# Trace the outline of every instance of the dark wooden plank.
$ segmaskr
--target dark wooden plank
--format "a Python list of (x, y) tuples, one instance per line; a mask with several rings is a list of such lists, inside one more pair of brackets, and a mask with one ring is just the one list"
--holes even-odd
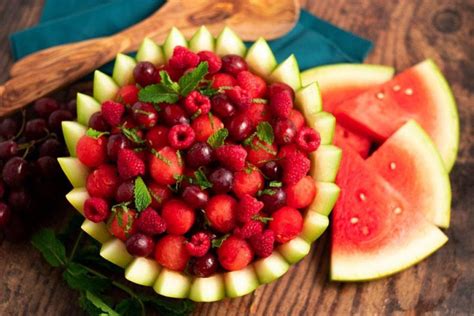
[[(199, 304), (195, 314), (216, 315), (238, 315), (249, 314), (260, 315), (367, 314), (398, 313), (474, 314), (474, 274), (471, 269), (474, 256), (474, 242), (472, 236), (473, 218), (470, 213), (474, 204), (474, 133), (473, 129), (474, 69), (474, 2), (457, 0), (448, 1), (436, 0), (415, 1), (339, 0), (328, 1), (302, 0), (303, 4), (308, 10), (333, 23), (367, 37), (375, 42), (375, 48), (366, 62), (387, 64), (402, 69), (429, 57), (434, 59), (442, 69), (451, 84), (458, 102), (462, 128), (460, 152), (457, 163), (451, 174), (453, 190), (453, 208), (452, 227), (446, 231), (451, 240), (444, 248), (420, 264), (392, 277), (368, 283), (334, 283), (327, 280), (328, 264), (327, 235), (317, 242), (309, 256), (290, 270), (284, 277), (270, 285), (260, 287), (256, 292), (245, 297), (209, 304)], [(75, 293), (69, 290), (61, 280), (60, 274), (47, 266), (28, 244), (14, 245), (5, 242), (0, 247), (0, 315), (78, 315), (82, 313), (77, 306)], [(5, 80), (11, 59), (9, 53), (7, 35), (13, 31), (36, 23), (42, 6), (42, 1), (0, 1), (0, 80)]]

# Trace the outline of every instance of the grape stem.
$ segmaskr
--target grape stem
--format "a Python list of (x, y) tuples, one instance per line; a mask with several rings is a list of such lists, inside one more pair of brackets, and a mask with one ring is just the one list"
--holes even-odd
[(13, 140), (14, 140), (21, 136), (25, 128), (26, 122), (26, 110), (22, 110), (22, 124), (19, 131), (17, 133), (13, 138)]

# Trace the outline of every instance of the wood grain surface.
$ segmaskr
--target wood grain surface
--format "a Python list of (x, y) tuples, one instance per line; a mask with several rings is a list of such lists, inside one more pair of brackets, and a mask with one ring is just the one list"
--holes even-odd
[[(453, 193), (452, 225), (446, 232), (450, 239), (447, 245), (422, 263), (392, 277), (366, 283), (336, 283), (327, 281), (328, 267), (327, 234), (316, 243), (310, 255), (294, 267), (281, 279), (269, 285), (260, 287), (255, 293), (238, 299), (229, 299), (216, 303), (197, 305), (195, 315), (290, 315), (403, 314), (474, 315), (474, 234), (474, 133), (472, 124), (474, 115), (474, 0), (464, 0), (385, 1), (381, 0), (303, 0), (302, 5), (315, 14), (337, 25), (374, 40), (375, 48), (366, 62), (391, 65), (401, 70), (429, 57), (433, 58), (442, 69), (451, 85), (458, 103), (461, 121), (461, 144), (457, 162), (451, 174)], [(82, 315), (74, 293), (63, 284), (58, 271), (51, 269), (28, 244), (15, 245), (4, 242), (0, 247), (0, 315)], [(11, 62), (7, 38), (9, 33), (37, 23), (43, 1), (11, 0), (0, 2), (0, 81), (5, 81)]]

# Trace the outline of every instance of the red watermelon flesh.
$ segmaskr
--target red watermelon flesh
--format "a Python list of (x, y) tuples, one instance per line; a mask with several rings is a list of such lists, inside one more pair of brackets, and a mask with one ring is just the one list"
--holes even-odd
[(341, 195), (332, 213), (331, 275), (332, 280), (358, 281), (377, 278), (395, 273), (416, 263), (426, 257), (444, 244), (448, 239), (437, 227), (426, 220), (421, 210), (415, 208), (381, 176), (353, 151), (349, 149), (344, 152), (339, 172), (336, 181), (341, 189)]
[(371, 142), (369, 138), (362, 135), (356, 132), (351, 131), (351, 130), (346, 128), (338, 123), (336, 123), (334, 139), (334, 144), (344, 150), (344, 149), (349, 148), (355, 151), (363, 158), (367, 158), (371, 147)]
[(446, 169), (450, 170), (456, 158), (459, 138), (459, 124), (457, 111), (454, 99), (448, 85), (436, 66), (431, 60), (427, 60), (401, 73), (388, 82), (375, 87), (363, 93), (336, 106), (333, 112), (341, 124), (381, 142), (385, 140), (410, 119), (416, 120), (428, 133), (437, 147), (443, 159)]

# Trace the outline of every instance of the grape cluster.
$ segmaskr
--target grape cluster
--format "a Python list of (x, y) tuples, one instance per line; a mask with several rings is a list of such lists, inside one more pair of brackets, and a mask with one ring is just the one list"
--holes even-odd
[(34, 227), (38, 227), (38, 222), (46, 218), (64, 204), (64, 195), (70, 186), (62, 172), (56, 158), (66, 155), (67, 151), (62, 137), (61, 122), (65, 120), (73, 120), (76, 115), (76, 106), (75, 101), (63, 102), (48, 97), (37, 100), (31, 107), (4, 118), (0, 122), (0, 235), (11, 241), (20, 241), (26, 239)]

